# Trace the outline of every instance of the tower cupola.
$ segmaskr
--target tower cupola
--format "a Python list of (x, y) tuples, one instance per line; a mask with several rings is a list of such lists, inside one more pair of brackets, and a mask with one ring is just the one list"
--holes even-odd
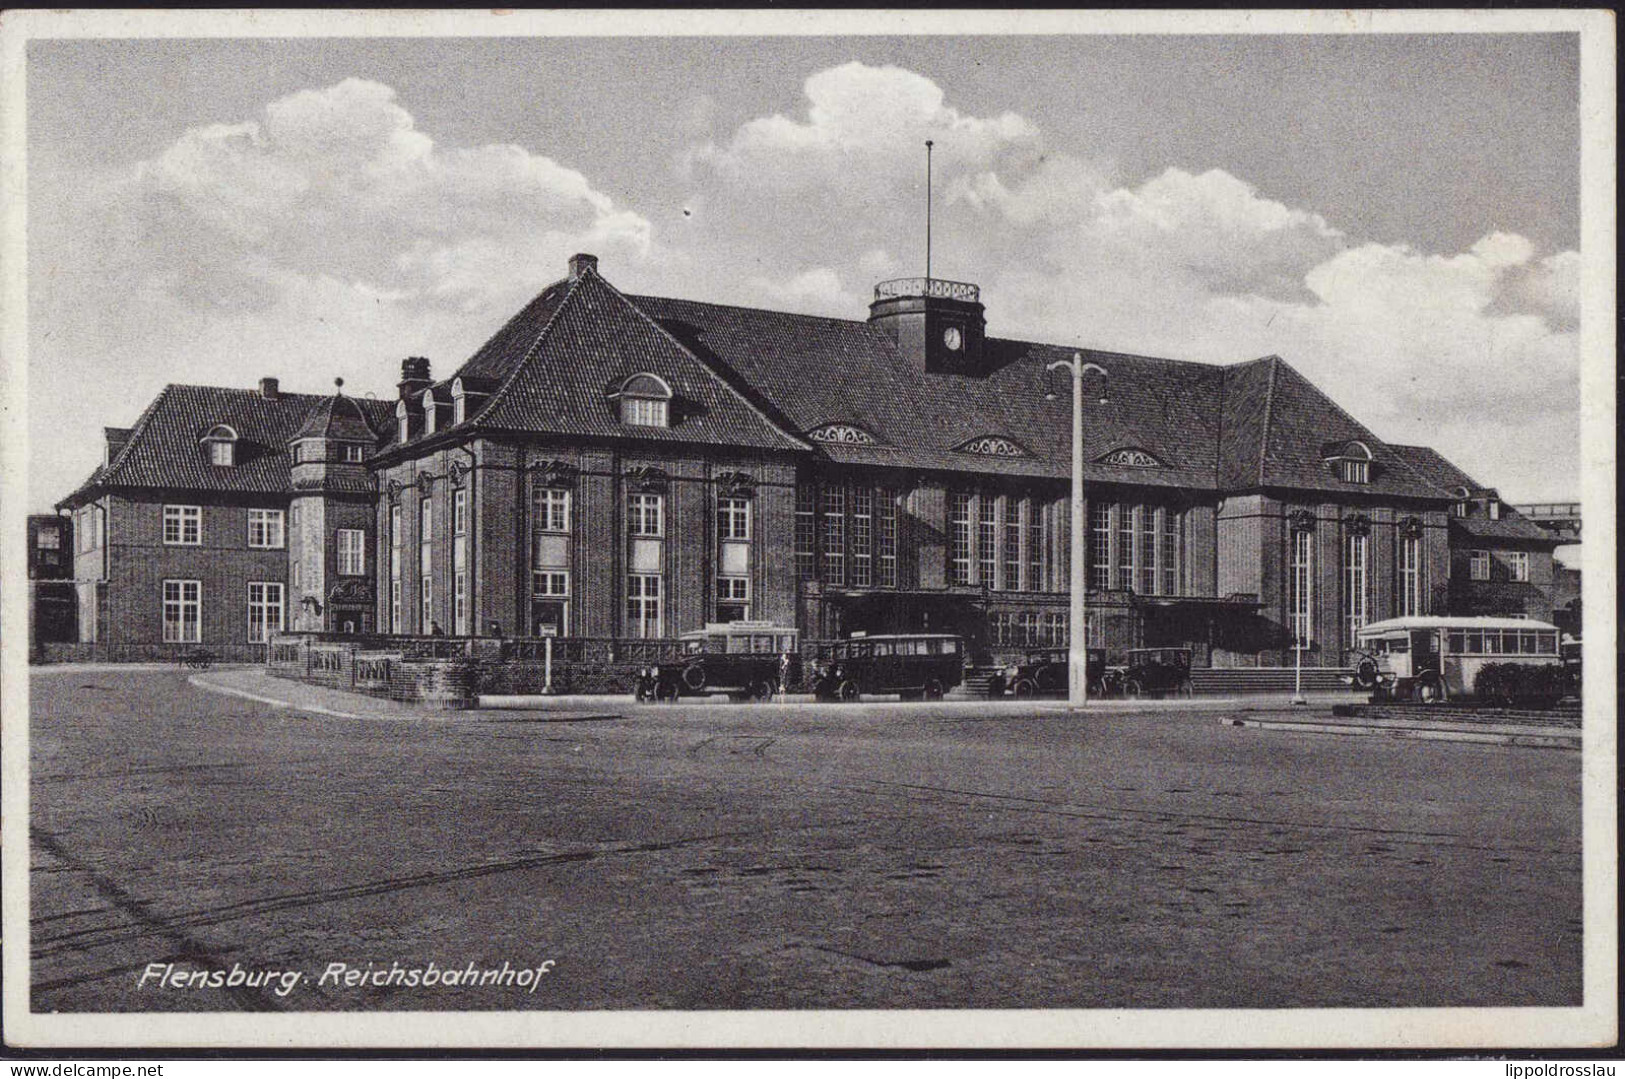
[(977, 285), (928, 277), (889, 280), (876, 285), (868, 322), (890, 335), (900, 352), (927, 372), (979, 376), (987, 374), (984, 358), (985, 319)]

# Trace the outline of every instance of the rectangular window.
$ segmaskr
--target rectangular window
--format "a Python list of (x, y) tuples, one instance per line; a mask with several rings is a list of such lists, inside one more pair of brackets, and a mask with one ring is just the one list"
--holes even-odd
[(1399, 615), (1404, 616), (1413, 616), (1422, 614), (1423, 604), (1422, 597), (1423, 593), (1421, 569), (1421, 541), (1419, 537), (1402, 537), (1399, 541), (1397, 565), (1399, 602)]
[(898, 587), (897, 552), (898, 539), (897, 496), (893, 490), (882, 488), (877, 491), (876, 522), (877, 536), (878, 585), (883, 588), (894, 589)]
[(252, 548), (281, 548), (285, 546), (284, 510), (249, 509), (248, 545)]
[(365, 572), (365, 532), (361, 529), (338, 529), (336, 533), (338, 570), (339, 576), (363, 576)]
[(1162, 511), (1148, 506), (1137, 506), (1134, 513), (1136, 536), (1136, 558), (1140, 593), (1146, 595), (1158, 595), (1157, 564), (1155, 549), (1158, 517)]
[(234, 443), (226, 440), (215, 440), (210, 442), (210, 457), (212, 465), (229, 467), (234, 464)]
[(163, 622), (163, 641), (176, 643), (196, 643), (201, 641), (201, 582), (197, 580), (164, 580), (162, 586)]
[(420, 610), (419, 633), (429, 633), (433, 630), (432, 543), (433, 506), (431, 497), (422, 497), (420, 501), (419, 535), (420, 545)]
[(556, 571), (533, 571), (533, 595), (537, 597), (566, 598), (570, 595), (570, 576), (568, 572)]
[(624, 397), (623, 422), (629, 425), (664, 427), (668, 426), (668, 401), (637, 397)]
[(627, 579), (627, 634), (634, 638), (657, 638), (662, 635), (661, 600), (661, 576), (649, 574), (630, 574)]
[(165, 505), (163, 511), (163, 541), (165, 545), (201, 545), (201, 506)]
[(345, 444), (343, 449), (344, 457), (344, 461), (352, 463), (359, 463), (365, 461), (365, 447), (360, 444)]
[(396, 633), (404, 633), (404, 626), (402, 608), (402, 512), (400, 504), (392, 504), (390, 508), (389, 516), (390, 568), (390, 631)]
[(61, 545), (59, 529), (53, 528), (41, 528), (38, 533), (36, 541), (38, 549), (59, 550)]
[(1313, 566), (1314, 533), (1307, 531), (1295, 531), (1291, 533), (1288, 581), (1288, 629), (1297, 647), (1307, 648), (1312, 642)]
[(453, 523), (454, 531), (452, 557), (453, 632), (461, 637), (469, 633), (469, 610), (467, 554), (468, 544), (466, 514), (466, 490), (460, 489), (453, 492)]
[(726, 497), (718, 499), (717, 522), (718, 539), (748, 541), (751, 537), (751, 527), (750, 500), (743, 498)]
[(1341, 463), (1342, 480), (1350, 483), (1365, 484), (1369, 482), (1370, 466), (1369, 461), (1358, 461), (1346, 460)]
[(824, 580), (827, 585), (842, 586), (846, 584), (845, 563), (845, 488), (834, 483), (824, 487), (822, 497), (823, 531)]
[(816, 517), (817, 503), (816, 491), (812, 484), (798, 484), (796, 492), (795, 529), (794, 537), (797, 580), (803, 582), (817, 579), (817, 553), (816, 549), (817, 527)]
[(532, 492), (533, 530), (540, 532), (565, 533), (570, 532), (570, 491), (566, 489), (538, 488)]
[(1090, 503), (1090, 520), (1091, 528), (1090, 541), (1091, 586), (1097, 590), (1106, 590), (1112, 587), (1112, 564), (1110, 544), (1112, 532), (1110, 519), (1111, 511), (1110, 503), (1095, 501)]
[(452, 493), (452, 535), (464, 535), (467, 531), (467, 518), (468, 492), (466, 488), (457, 488)]
[(658, 538), (664, 536), (664, 495), (657, 493), (632, 492), (628, 497), (628, 524), (629, 534), (634, 536)]
[(284, 627), (284, 588), (280, 582), (250, 582), (248, 588), (248, 640), (254, 643), (267, 643), (272, 634), (281, 632)]
[(722, 622), (749, 620), (750, 582), (748, 577), (718, 577), (717, 621)]
[(996, 587), (1006, 590), (1019, 591), (1022, 586), (1023, 557), (1021, 548), (1023, 532), (1021, 519), (1022, 509), (1022, 499), (1007, 495), (1004, 499), (1004, 512), (1003, 549), (1000, 567), (1000, 577)]
[(851, 492), (851, 586), (861, 588), (873, 587), (873, 490), (866, 487), (854, 487)]
[(1117, 570), (1115, 583), (1118, 588), (1126, 590), (1134, 590), (1135, 580), (1133, 557), (1134, 534), (1135, 530), (1134, 523), (1137, 507), (1119, 503), (1113, 508), (1117, 519), (1117, 548), (1116, 552)]
[(1184, 595), (1181, 554), (1182, 515), (1173, 508), (1159, 509), (1159, 559), (1162, 569), (1162, 591), (1165, 595)]
[(950, 555), (950, 584), (966, 585), (972, 582), (973, 521), (972, 495), (966, 492), (952, 492), (949, 497)]
[(1046, 587), (1044, 571), (1044, 525), (1045, 507), (1043, 502), (1036, 497), (1027, 499), (1027, 556), (1028, 560), (1027, 587), (1028, 591), (1044, 591)]
[(1054, 646), (1066, 646), (1070, 644), (1068, 629), (1068, 614), (1063, 612), (1051, 612), (1046, 615), (1045, 643)]
[(1345, 640), (1352, 645), (1359, 629), (1368, 622), (1368, 560), (1369, 536), (1361, 533), (1351, 533), (1345, 536), (1344, 551), (1344, 594)]
[(1490, 557), (1488, 551), (1475, 550), (1470, 552), (1470, 579), (1477, 581), (1488, 581), (1490, 577)]
[(1527, 552), (1509, 552), (1507, 556), (1510, 579), (1515, 582), (1527, 582), (1529, 578), (1529, 556)]
[(978, 582), (988, 589), (996, 586), (999, 524), (998, 502), (995, 496), (988, 494), (979, 494), (976, 499), (977, 529)]

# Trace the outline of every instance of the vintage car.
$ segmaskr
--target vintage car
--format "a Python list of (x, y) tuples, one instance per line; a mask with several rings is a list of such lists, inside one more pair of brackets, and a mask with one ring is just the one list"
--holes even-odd
[(1192, 684), (1190, 676), (1192, 653), (1188, 648), (1163, 647), (1131, 649), (1126, 652), (1126, 665), (1116, 672), (1117, 690), (1123, 697), (1131, 699), (1149, 695), (1169, 695), (1188, 697), (1192, 695)]
[[(1018, 698), (1045, 695), (1067, 695), (1069, 691), (1069, 652), (1065, 646), (1027, 650), (1020, 662), (1002, 667), (988, 679), (988, 696), (1012, 695)], [(1105, 649), (1092, 648), (1087, 650), (1086, 665), (1089, 696), (1100, 697), (1107, 695), (1108, 686)]]
[(963, 680), (965, 656), (964, 639), (950, 634), (904, 634), (854, 637), (833, 644), (828, 658), (814, 670), (813, 691), (818, 700), (856, 701), (862, 694), (897, 693), (905, 699), (937, 700)]
[(764, 700), (799, 680), (801, 672), (798, 630), (768, 623), (739, 621), (709, 624), (703, 629), (681, 635), (682, 658), (641, 669), (636, 682), (635, 699), (669, 701), (682, 697), (727, 693), (733, 700)]

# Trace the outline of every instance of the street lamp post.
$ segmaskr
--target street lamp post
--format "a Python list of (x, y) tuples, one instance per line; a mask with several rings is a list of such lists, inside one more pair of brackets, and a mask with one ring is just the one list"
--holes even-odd
[(1085, 372), (1092, 371), (1106, 378), (1107, 370), (1095, 363), (1085, 363), (1078, 352), (1069, 360), (1059, 360), (1047, 365), (1047, 371), (1065, 368), (1071, 372), (1073, 385), (1070, 567), (1069, 704), (1083, 707), (1087, 702), (1086, 572), (1084, 550), (1082, 400), (1082, 383)]

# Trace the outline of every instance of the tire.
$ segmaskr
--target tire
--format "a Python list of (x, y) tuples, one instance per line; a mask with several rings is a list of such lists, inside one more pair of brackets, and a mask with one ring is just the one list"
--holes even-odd
[(679, 691), (678, 686), (674, 683), (664, 683), (657, 686), (655, 690), (655, 700), (665, 702), (675, 702), (679, 696)]
[(1145, 693), (1144, 685), (1136, 678), (1130, 677), (1123, 680), (1121, 689), (1122, 695), (1125, 699), (1141, 699)]
[(1015, 684), (1013, 688), (1013, 695), (1018, 698), (1027, 698), (1036, 695), (1036, 686), (1031, 679), (1020, 679)]
[(846, 679), (841, 682), (836, 689), (836, 699), (843, 702), (857, 702), (862, 694), (856, 682), (850, 679)]
[(1187, 678), (1180, 681), (1177, 686), (1175, 692), (1175, 696), (1188, 699), (1193, 697), (1194, 693), (1193, 685), (1191, 680)]
[(649, 698), (641, 681), (634, 689), (634, 701), (641, 703)]
[(774, 687), (766, 681), (759, 681), (752, 684), (747, 691), (746, 700), (767, 701), (774, 695)]
[(1087, 690), (1089, 697), (1097, 699), (1103, 699), (1109, 695), (1108, 687), (1101, 681), (1097, 680), (1088, 683)]
[(930, 679), (923, 686), (921, 692), (923, 699), (931, 701), (937, 701), (944, 698), (944, 689), (942, 683), (935, 679)]
[(1426, 676), (1417, 682), (1414, 690), (1417, 701), (1425, 705), (1431, 705), (1439, 703), (1443, 700), (1444, 696), (1442, 687), (1435, 676)]
[(704, 667), (696, 663), (684, 669), (681, 676), (684, 686), (689, 689), (695, 691), (701, 690), (705, 687), (707, 679)]
[(1378, 682), (1378, 667), (1374, 658), (1366, 654), (1356, 663), (1353, 674), (1353, 681), (1355, 686), (1367, 690), (1371, 690), (1375, 688)]

